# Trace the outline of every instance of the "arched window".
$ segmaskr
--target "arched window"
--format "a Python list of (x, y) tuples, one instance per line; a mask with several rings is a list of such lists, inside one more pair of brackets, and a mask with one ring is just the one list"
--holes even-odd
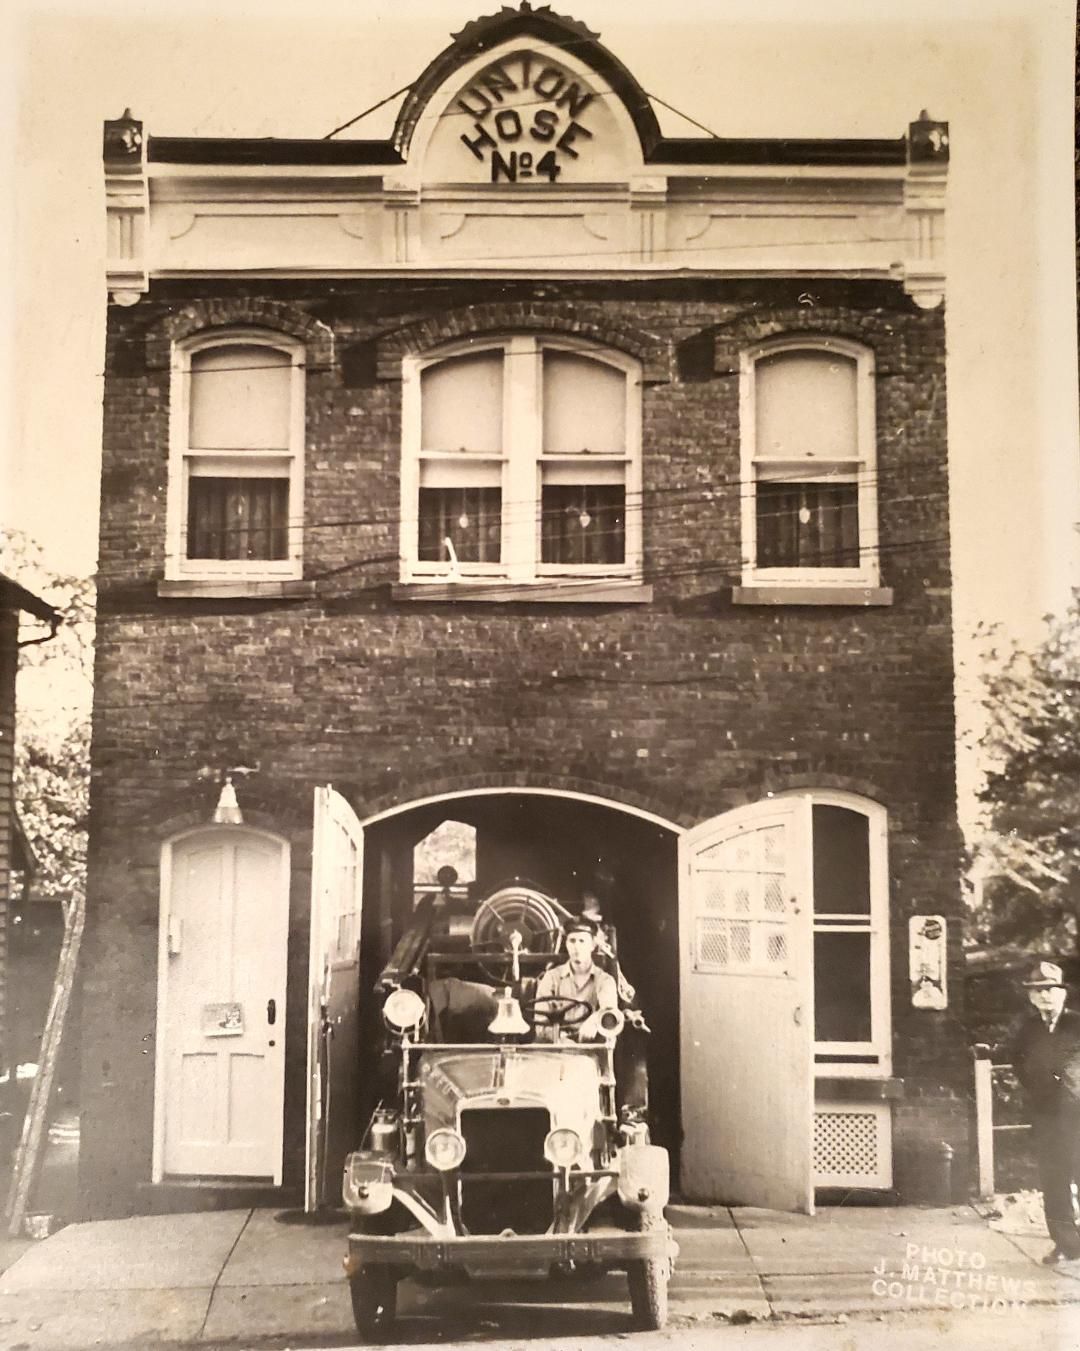
[(798, 337), (775, 339), (742, 355), (741, 415), (744, 583), (791, 585), (839, 583), (877, 585), (878, 553), (873, 355), (866, 349), (841, 339)]
[(301, 571), (304, 420), (304, 355), (302, 345), (284, 336), (255, 330), (236, 330), (199, 335), (176, 346), (173, 363), (167, 560), (166, 575), (171, 579), (267, 579), (300, 577)]
[(526, 583), (568, 575), (622, 577), (640, 571), (640, 382), (638, 364), (616, 352), (567, 341), (523, 334), (405, 362), (403, 398), (402, 545), (403, 580), (445, 580), (465, 576)]

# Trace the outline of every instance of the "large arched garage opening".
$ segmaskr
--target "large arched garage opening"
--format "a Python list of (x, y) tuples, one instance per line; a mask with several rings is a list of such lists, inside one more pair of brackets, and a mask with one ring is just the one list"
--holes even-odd
[[(317, 793), (313, 893), (313, 957), (311, 974), (313, 1023), (334, 1028), (330, 1038), (312, 1046), (312, 1061), (325, 1067), (309, 1084), (308, 1206), (330, 1199), (357, 1120), (366, 1119), (375, 1105), (368, 1087), (376, 1078), (365, 1063), (366, 1050), (378, 1042), (380, 1000), (369, 997), (411, 914), (418, 893), (435, 865), (431, 841), (445, 840), (446, 861), (478, 898), (515, 879), (526, 881), (574, 908), (587, 888), (598, 895), (606, 920), (616, 927), (622, 971), (636, 988), (651, 1031), (648, 1042), (651, 1111), (656, 1138), (677, 1156), (679, 1137), (677, 827), (659, 817), (606, 800), (550, 790), (497, 789), (458, 793), (401, 805), (347, 828), (348, 804), (324, 788)], [(354, 905), (362, 912), (358, 965), (350, 966), (347, 910)], [(320, 1105), (328, 1096), (336, 1107), (319, 1125)], [(359, 995), (359, 1024), (351, 1027), (349, 1012)], [(359, 1061), (359, 1076), (349, 1069)]]
[[(552, 793), (500, 792), (453, 797), (416, 806), (365, 825), (365, 913), (362, 982), (370, 990), (412, 911), (415, 895), (426, 879), (418, 875), (414, 850), (445, 823), (456, 823), (475, 839), (474, 877), (456, 869), (478, 899), (515, 879), (529, 882), (574, 909), (587, 889), (597, 894), (606, 920), (617, 928), (620, 966), (634, 986), (652, 1032), (649, 1039), (650, 1099), (657, 1140), (675, 1151), (678, 1141), (678, 989), (676, 835), (674, 827), (620, 808), (617, 804)], [(445, 862), (454, 865), (455, 855), (448, 851)]]
[(845, 792), (804, 790), (776, 796), (721, 814), (687, 830), (619, 803), (550, 790), (492, 789), (448, 795), (401, 805), (362, 823), (339, 793), (317, 789), (313, 863), (307, 1205), (331, 1201), (343, 1159), (372, 1100), (362, 1056), (378, 1032), (378, 1000), (367, 997), (414, 907), (421, 859), (428, 888), (439, 848), (480, 896), (518, 877), (574, 904), (586, 886), (601, 892), (608, 918), (619, 928), (621, 959), (654, 1028), (650, 1057), (651, 1094), (657, 1139), (671, 1149), (683, 1192), (693, 1199), (812, 1211), (815, 1186), (891, 1187), (891, 1119), (873, 1080), (887, 1080), (890, 1070), (887, 824), (881, 805)]

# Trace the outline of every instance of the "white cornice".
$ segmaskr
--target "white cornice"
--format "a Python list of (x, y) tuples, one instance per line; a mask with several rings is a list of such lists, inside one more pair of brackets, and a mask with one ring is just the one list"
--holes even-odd
[(147, 163), (142, 154), (133, 163), (105, 165), (109, 238), (108, 285), (116, 300), (129, 304), (148, 289), (150, 278), (543, 277), (547, 279), (696, 276), (708, 277), (889, 278), (900, 280), (919, 305), (937, 305), (944, 295), (944, 226), (946, 162), (893, 165), (660, 165), (639, 167), (628, 179), (524, 184), (426, 181), (395, 166), (182, 164)]

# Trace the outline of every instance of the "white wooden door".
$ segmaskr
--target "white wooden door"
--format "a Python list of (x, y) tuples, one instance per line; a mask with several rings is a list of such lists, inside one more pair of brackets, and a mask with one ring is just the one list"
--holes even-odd
[(289, 849), (283, 841), (249, 830), (216, 828), (172, 842), (165, 850), (159, 972), (158, 1084), (154, 1176), (241, 1176), (282, 1181), (284, 1075), (284, 1037), (289, 901)]
[(311, 913), (309, 972), (309, 1014), (305, 1209), (312, 1212), (325, 1204), (340, 1205), (341, 1165), (359, 1124), (355, 1119), (358, 1094), (358, 1048), (360, 947), (363, 876), (363, 828), (348, 802), (330, 786), (315, 789), (313, 823)]
[(681, 1091), (683, 1128), (681, 1179), (683, 1193), (691, 1199), (812, 1213), (813, 1013), (810, 940), (812, 866), (809, 803), (789, 797), (744, 807), (690, 830), (680, 840)]

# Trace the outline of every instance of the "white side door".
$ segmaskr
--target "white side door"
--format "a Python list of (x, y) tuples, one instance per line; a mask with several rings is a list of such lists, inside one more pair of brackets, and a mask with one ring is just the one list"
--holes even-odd
[(179, 839), (166, 846), (163, 858), (163, 897), (160, 944), (154, 1180), (169, 1176), (239, 1176), (282, 1180), (284, 1082), (284, 1037), (289, 901), (289, 851), (286, 842), (247, 829), (215, 828)]
[(309, 972), (308, 1052), (305, 1207), (310, 1213), (324, 1204), (339, 1205), (342, 1161), (357, 1132), (359, 998), (360, 948), (363, 877), (363, 828), (348, 802), (330, 786), (315, 788), (313, 823), (311, 913)]
[(682, 1155), (682, 1191), (691, 1199), (812, 1213), (813, 1011), (810, 944), (812, 863), (809, 803), (799, 798), (775, 799), (725, 814), (689, 831), (680, 840), (680, 923)]

